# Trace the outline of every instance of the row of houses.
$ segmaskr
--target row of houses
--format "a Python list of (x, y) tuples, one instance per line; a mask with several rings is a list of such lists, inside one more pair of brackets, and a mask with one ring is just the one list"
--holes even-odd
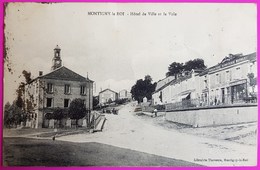
[(100, 93), (99, 91), (99, 105), (103, 105), (107, 103), (115, 101), (119, 99), (128, 99), (128, 100), (132, 98), (131, 93), (124, 89), (118, 92), (118, 93), (108, 88), (104, 90), (103, 89)]
[(254, 80), (256, 83), (257, 71), (257, 60), (256, 53), (246, 55), (240, 54), (235, 55), (231, 54), (223, 59), (220, 63), (214, 66), (204, 70), (194, 69), (188, 72), (184, 72), (176, 77), (174, 76), (170, 76), (163, 79), (158, 82), (155, 91), (152, 96), (152, 101), (153, 105), (158, 105), (167, 104), (171, 103), (173, 108), (177, 107), (184, 104), (192, 106), (200, 106), (219, 105), (239, 103), (248, 102), (248, 99), (256, 98), (257, 89), (257, 85), (252, 82)]

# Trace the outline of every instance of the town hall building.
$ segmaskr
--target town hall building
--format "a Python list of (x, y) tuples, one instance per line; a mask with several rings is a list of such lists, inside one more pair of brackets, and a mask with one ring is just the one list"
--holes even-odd
[(61, 50), (58, 45), (54, 50), (54, 56), (52, 60), (51, 72), (46, 74), (41, 71), (39, 72), (39, 76), (26, 85), (25, 90), (25, 95), (24, 97), (26, 110), (30, 117), (30, 127), (36, 128), (40, 128), (45, 127), (46, 115), (48, 114), (52, 114), (55, 108), (68, 109), (71, 101), (77, 98), (79, 98), (83, 100), (87, 110), (89, 111), (93, 109), (93, 81), (76, 73), (68, 68), (62, 65), (61, 55), (60, 54)]

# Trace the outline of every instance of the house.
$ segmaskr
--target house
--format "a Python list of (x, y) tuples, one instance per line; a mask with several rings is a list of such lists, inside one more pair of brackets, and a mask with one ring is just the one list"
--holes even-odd
[[(221, 61), (222, 62), (208, 69), (209, 90), (209, 100), (212, 105), (215, 101), (219, 104), (224, 104), (243, 103), (244, 98), (248, 97), (252, 92), (252, 88), (249, 83), (250, 81), (248, 75), (249, 73), (253, 73), (256, 78), (257, 74), (256, 52), (248, 55), (236, 54), (237, 55), (230, 54)], [(253, 89), (256, 90), (257, 88)]]
[(112, 102), (118, 99), (118, 93), (110, 89), (106, 89), (100, 92), (99, 93), (99, 104), (102, 105), (103, 105), (109, 102)]
[(169, 86), (171, 82), (175, 80), (175, 76), (169, 76), (157, 82), (155, 90), (152, 95), (152, 102), (154, 105), (161, 104), (169, 102), (170, 95)]
[(124, 90), (119, 91), (118, 96), (119, 99), (131, 99), (132, 97), (131, 93), (124, 89)]
[(229, 57), (225, 57), (220, 63), (214, 66), (207, 69), (203, 70), (194, 69), (189, 72), (186, 72), (181, 75), (179, 75), (176, 79), (166, 78), (158, 82), (156, 89), (152, 96), (153, 103), (154, 105), (161, 104), (173, 103), (177, 104), (174, 107), (178, 105), (185, 106), (204, 106), (213, 105), (230, 104), (247, 102), (244, 100), (250, 96), (256, 96), (257, 91), (257, 87), (250, 85), (250, 79), (248, 75), (253, 74), (255, 79), (257, 76), (257, 72), (256, 53), (246, 55), (238, 54), (234, 55), (230, 53)]
[(187, 72), (181, 76), (179, 76), (179, 78), (171, 83), (169, 87), (170, 87), (172, 103), (177, 102), (181, 102), (185, 100), (190, 100), (197, 99), (199, 96), (199, 76), (198, 76), (203, 70), (196, 69), (192, 69), (192, 70)]
[(83, 100), (85, 104), (87, 110), (92, 110), (93, 96), (93, 81), (78, 74), (71, 70), (66, 67), (62, 66), (62, 61), (60, 55), (61, 49), (57, 46), (54, 50), (54, 56), (52, 65), (50, 73), (45, 74), (41, 71), (39, 72), (39, 76), (33, 80), (25, 86), (25, 93), (24, 98), (26, 107), (26, 111), (29, 113), (31, 120), (31, 127), (38, 128), (44, 127), (44, 123), (46, 119), (45, 115), (52, 114), (55, 108), (61, 108), (66, 110), (69, 106), (71, 101), (74, 99), (79, 98)]

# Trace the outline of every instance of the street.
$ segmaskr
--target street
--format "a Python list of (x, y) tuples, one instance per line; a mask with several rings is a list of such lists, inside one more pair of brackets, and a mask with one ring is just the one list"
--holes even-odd
[(168, 130), (157, 126), (138, 118), (134, 112), (134, 107), (131, 103), (119, 110), (119, 115), (106, 114), (107, 121), (102, 132), (89, 135), (81, 134), (61, 137), (56, 139), (59, 140), (83, 143), (81, 142), (94, 142), (101, 143), (142, 152), (156, 155), (176, 159), (178, 159), (207, 166), (238, 166), (245, 165), (252, 166), (256, 165), (257, 159), (257, 150), (256, 146), (243, 145), (230, 141), (221, 140), (210, 138), (201, 137), (179, 132), (175, 130)]

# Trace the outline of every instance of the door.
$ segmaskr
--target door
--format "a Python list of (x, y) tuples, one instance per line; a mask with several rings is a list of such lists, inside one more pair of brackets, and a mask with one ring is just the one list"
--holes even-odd
[(225, 92), (224, 88), (221, 88), (222, 100), (223, 105), (225, 102)]

